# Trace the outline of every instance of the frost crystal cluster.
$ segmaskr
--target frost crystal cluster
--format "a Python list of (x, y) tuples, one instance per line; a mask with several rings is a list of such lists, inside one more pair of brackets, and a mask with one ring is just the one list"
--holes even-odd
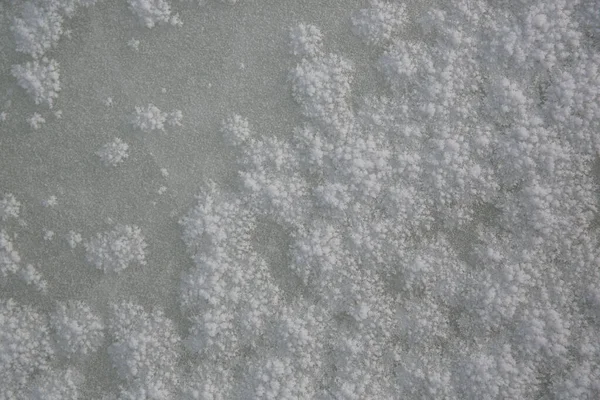
[(54, 334), (58, 349), (67, 357), (84, 357), (97, 350), (102, 343), (104, 338), (104, 325), (101, 319), (93, 313), (89, 306), (80, 301), (71, 301), (58, 304), (56, 310), (50, 315), (50, 321)]
[(147, 107), (136, 106), (136, 110), (131, 121), (134, 127), (144, 132), (149, 132), (157, 130), (164, 131), (165, 125), (174, 126), (181, 126), (182, 114), (181, 110), (175, 110), (170, 113), (162, 112), (159, 108), (152, 104), (148, 104)]
[[(32, 196), (38, 201), (52, 189), (65, 198), (59, 204), (54, 196), (43, 202), (45, 223), (37, 232), (20, 217), (21, 202), (8, 193), (0, 201), (0, 288), (14, 288), (14, 299), (0, 298), (0, 400), (30, 399), (179, 400), (272, 399), (376, 400), (397, 399), (600, 399), (600, 220), (598, 214), (600, 186), (600, 4), (593, 0), (448, 0), (424, 3), (395, 0), (367, 0), (338, 27), (299, 22), (289, 30), (287, 90), (296, 112), (289, 132), (276, 132), (251, 109), (234, 109), (223, 115), (219, 133), (233, 154), (238, 172), (234, 184), (207, 182), (186, 214), (172, 207), (170, 217), (177, 216), (189, 264), (161, 244), (165, 214), (144, 221), (154, 253), (137, 225), (117, 224), (84, 240), (75, 228), (54, 223), (76, 221), (66, 209), (72, 199), (62, 186), (42, 188)], [(61, 91), (56, 46), (70, 31), (63, 26), (79, 7), (95, 4), (96, 0), (11, 0), (6, 15), (20, 58), (9, 73), (37, 106), (26, 121), (36, 130), (44, 124)], [(27, 263), (26, 241), (82, 258), (105, 275), (97, 279), (132, 291), (89, 306), (81, 297), (106, 295), (106, 287), (78, 288), (76, 298), (49, 299), (48, 288), (58, 281), (38, 264)], [(199, 183), (167, 155), (189, 143), (164, 143), (170, 148), (148, 153), (158, 182), (151, 182), (152, 206), (186, 200), (173, 183)], [(264, 48), (242, 52), (242, 34), (259, 10), (225, 36), (238, 48), (218, 56), (233, 82), (241, 76), (249, 86), (261, 81), (261, 68), (252, 76)], [(185, 9), (198, 6), (165, 0), (129, 0), (123, 3), (142, 26), (123, 33), (126, 39), (156, 25), (182, 25), (171, 5)], [(152, 103), (129, 103), (125, 116), (130, 128), (147, 133), (182, 126), (182, 110), (164, 112)], [(95, 152), (105, 166), (117, 166), (128, 158), (129, 145), (117, 137)], [(131, 299), (162, 273), (172, 282), (160, 307), (144, 303), (156, 293)], [(101, 364), (119, 379), (106, 391), (88, 376)], [(203, 9), (215, 13), (205, 19), (207, 28), (221, 25), (210, 18), (224, 15), (236, 0), (219, 0)], [(123, 53), (123, 61), (163, 53), (150, 44), (161, 43), (153, 30), (144, 39), (146, 54)], [(100, 111), (114, 113), (126, 99), (97, 94)], [(202, 71), (181, 85), (192, 87), (215, 71)], [(55, 256), (47, 263), (76, 281)], [(185, 97), (176, 84), (159, 95)], [(0, 137), (3, 146), (16, 146), (10, 133)], [(206, 43), (184, 37), (173, 46)], [(224, 108), (220, 103), (201, 111), (206, 116)], [(58, 110), (47, 124), (50, 131), (62, 115)], [(128, 266), (148, 264), (139, 277)], [(48, 138), (33, 134), (16, 144), (30, 145), (32, 138)], [(241, 96), (231, 102), (242, 108), (248, 99)], [(139, 40), (131, 39), (128, 45), (137, 52)], [(73, 143), (65, 132), (58, 143)], [(167, 83), (156, 73), (156, 87)], [(143, 67), (131, 81), (149, 72)], [(75, 64), (61, 63), (65, 71)]]
[(172, 15), (170, 4), (165, 0), (128, 0), (130, 10), (134, 13), (141, 23), (145, 25), (148, 28), (152, 28), (156, 25), (170, 24), (171, 25), (178, 26), (183, 25), (178, 14)]
[(177, 382), (176, 365), (177, 367), (179, 337), (172, 322), (159, 309), (152, 312), (147, 312), (140, 306), (130, 302), (123, 302), (112, 306), (112, 317), (109, 324), (109, 332), (114, 341), (108, 349), (111, 360), (120, 377), (124, 381), (125, 385), (121, 387), (120, 399), (134, 400), (155, 399), (171, 399), (174, 386)]
[(38, 60), (30, 61), (22, 65), (14, 65), (12, 68), (12, 74), (17, 79), (18, 83), (34, 100), (36, 104), (44, 104), (52, 108), (54, 100), (58, 97), (58, 93), (61, 89), (59, 81), (59, 68), (58, 63), (54, 60), (50, 60), (43, 58), (40, 63)]
[(96, 154), (100, 159), (105, 166), (116, 166), (126, 160), (129, 156), (128, 151), (129, 145), (118, 138), (114, 138), (113, 141), (106, 144), (99, 149)]
[(136, 262), (141, 265), (145, 265), (145, 249), (147, 245), (139, 227), (136, 226), (117, 224), (113, 230), (99, 233), (95, 236), (84, 242), (86, 254), (86, 261), (106, 273), (111, 272), (120, 272), (129, 267), (132, 263)]
[[(325, 51), (320, 29), (303, 23), (291, 30), (291, 53), (298, 58), (290, 74), (291, 93), (306, 120), (287, 139), (254, 133), (251, 122), (236, 113), (224, 121), (221, 134), (239, 153), (239, 183), (243, 194), (235, 196), (210, 185), (183, 222), (184, 237), (196, 266), (182, 277), (182, 305), (191, 325), (186, 344), (202, 355), (201, 367), (210, 382), (236, 374), (241, 377), (216, 393), (224, 398), (295, 399), (299, 398), (372, 399), (419, 398), (472, 399), (534, 398), (591, 398), (600, 396), (598, 346), (589, 344), (600, 334), (597, 211), (598, 184), (594, 177), (594, 161), (598, 156), (600, 93), (599, 57), (592, 47), (582, 45), (573, 1), (533, 1), (513, 10), (506, 2), (454, 1), (425, 8), (409, 22), (404, 4), (374, 0), (352, 17), (353, 32), (377, 53), (376, 70), (389, 89), (385, 95), (352, 96), (356, 66), (342, 55)], [(275, 261), (261, 258), (261, 249), (253, 238), (258, 226), (269, 226), (288, 242), (284, 257)]]

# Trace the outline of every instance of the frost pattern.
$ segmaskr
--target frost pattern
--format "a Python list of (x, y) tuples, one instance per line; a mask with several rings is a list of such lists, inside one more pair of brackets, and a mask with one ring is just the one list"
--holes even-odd
[(131, 263), (136, 262), (141, 265), (145, 265), (145, 249), (147, 245), (139, 227), (136, 226), (117, 224), (113, 230), (100, 233), (85, 242), (86, 260), (92, 265), (106, 273), (111, 272), (120, 272), (129, 267)]
[(3, 362), (0, 362), (0, 400), (12, 400), (25, 397), (27, 385), (31, 380), (33, 373), (37, 371), (46, 371), (53, 356), (52, 346), (45, 318), (30, 306), (19, 305), (12, 299), (0, 301), (0, 358)]
[(128, 150), (130, 146), (119, 138), (114, 138), (113, 141), (106, 144), (99, 149), (96, 154), (100, 159), (105, 166), (110, 166), (114, 167), (117, 166), (124, 161), (129, 157)]
[(12, 193), (6, 193), (0, 201), (0, 221), (6, 221), (10, 218), (18, 219), (19, 217), (20, 208), (21, 204), (15, 197)]
[(164, 131), (165, 124), (172, 126), (182, 126), (182, 112), (179, 110), (175, 110), (170, 113), (164, 113), (159, 108), (152, 104), (148, 104), (147, 107), (136, 106), (136, 110), (131, 120), (134, 127), (144, 132), (149, 132), (157, 130)]
[[(184, 221), (184, 238), (196, 265), (182, 277), (182, 305), (191, 324), (186, 343), (206, 356), (200, 363), (202, 371), (215, 368), (215, 380), (235, 371), (241, 378), (218, 395), (245, 398), (444, 398), (448, 399), (577, 398), (599, 395), (597, 347), (588, 341), (600, 328), (598, 274), (597, 187), (592, 167), (598, 155), (598, 92), (597, 55), (581, 45), (572, 3), (560, 0), (524, 3), (518, 12), (502, 3), (456, 1), (424, 9), (413, 22), (406, 19), (404, 6), (396, 2), (374, 1), (353, 16), (354, 32), (378, 53), (377, 71), (390, 88), (386, 95), (352, 98), (353, 65), (341, 55), (325, 52), (318, 28), (303, 24), (291, 30), (291, 51), (298, 61), (290, 73), (291, 92), (306, 120), (285, 140), (254, 132), (251, 122), (236, 113), (225, 119), (221, 131), (225, 140), (239, 151), (239, 196), (209, 186)], [(261, 271), (252, 265), (259, 257), (252, 238), (255, 224), (267, 220), (290, 239), (282, 265)], [(238, 298), (257, 305), (255, 329), (245, 332)], [(404, 24), (410, 23), (419, 33), (399, 40)], [(271, 280), (270, 289), (256, 290), (254, 285)]]
[(50, 321), (57, 346), (61, 353), (67, 357), (84, 357), (97, 350), (104, 340), (104, 325), (101, 319), (93, 313), (89, 306), (80, 301), (69, 301), (58, 304), (56, 309), (50, 316)]
[(54, 100), (58, 97), (58, 93), (61, 89), (59, 79), (59, 64), (54, 60), (49, 60), (44, 58), (40, 61), (36, 60), (28, 62), (23, 65), (14, 65), (11, 70), (14, 77), (17, 78), (18, 84), (32, 97), (36, 104), (42, 104), (46, 105), (50, 108), (52, 108)]
[(183, 25), (178, 14), (172, 15), (170, 4), (165, 0), (128, 0), (130, 10), (134, 13), (141, 23), (145, 25), (148, 28), (152, 28), (156, 25), (170, 24), (171, 25), (178, 26)]
[(179, 337), (176, 332), (174, 324), (159, 310), (148, 312), (140, 306), (130, 302), (125, 302), (112, 305), (112, 317), (109, 323), (109, 331), (114, 340), (108, 349), (111, 360), (125, 386), (121, 387), (120, 399), (172, 399), (172, 392), (177, 381), (177, 366)]

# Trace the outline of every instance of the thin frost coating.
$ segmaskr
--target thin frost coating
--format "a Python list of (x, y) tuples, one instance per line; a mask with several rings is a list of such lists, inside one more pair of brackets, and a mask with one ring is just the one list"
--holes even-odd
[(104, 325), (101, 319), (93, 313), (89, 306), (80, 301), (70, 301), (57, 304), (56, 310), (50, 316), (50, 322), (57, 347), (63, 355), (70, 359), (74, 357), (81, 358), (87, 356), (97, 350), (104, 340)]
[(45, 373), (35, 378), (28, 392), (28, 399), (33, 400), (76, 400), (80, 398), (80, 392), (79, 388), (83, 383), (84, 379), (82, 374), (70, 368), (65, 370), (53, 370)]
[(53, 350), (47, 327), (47, 320), (30, 306), (17, 304), (13, 299), (0, 301), (0, 361), (0, 383), (0, 400), (11, 400), (25, 398), (26, 390), (34, 372), (41, 371), (46, 371), (53, 356)]
[(13, 244), (5, 230), (0, 230), (0, 271), (5, 278), (9, 273), (14, 274), (19, 270), (18, 264), (20, 263), (21, 259), (18, 252), (14, 249)]
[(35, 112), (31, 117), (27, 119), (27, 121), (30, 126), (33, 130), (37, 130), (41, 128), (42, 125), (46, 122), (45, 117), (44, 119), (40, 113)]
[(162, 112), (159, 108), (152, 104), (149, 103), (147, 107), (136, 106), (136, 110), (131, 121), (134, 127), (144, 132), (149, 132), (157, 130), (164, 131), (165, 125), (166, 124), (170, 126), (181, 126), (182, 114), (181, 110), (175, 110), (170, 113)]
[(110, 166), (114, 167), (117, 166), (124, 161), (129, 157), (128, 150), (130, 146), (119, 138), (114, 138), (113, 141), (106, 144), (100, 149), (95, 153), (100, 159), (105, 166)]
[(109, 323), (109, 332), (115, 341), (109, 346), (108, 351), (114, 367), (125, 385), (120, 388), (120, 399), (172, 399), (177, 379), (177, 369), (179, 337), (171, 320), (167, 319), (162, 311), (158, 310), (147, 312), (141, 306), (128, 302), (124, 302), (112, 305), (112, 317)]
[(228, 203), (212, 185), (205, 195), (199, 197), (199, 203), (181, 222), (184, 229), (184, 239), (197, 266), (183, 276), (181, 287), (182, 306), (189, 313), (192, 324), (187, 342), (189, 348), (202, 354), (205, 358), (222, 362), (235, 356), (240, 349), (258, 340), (264, 331), (266, 322), (279, 302), (278, 288), (274, 285), (269, 275), (265, 261), (248, 248), (247, 241), (255, 223), (254, 219), (240, 207), (239, 202)]
[(11, 218), (18, 219), (20, 210), (21, 203), (16, 200), (15, 196), (11, 193), (6, 193), (0, 202), (0, 220), (4, 222)]
[(316, 26), (307, 24), (299, 24), (298, 26), (290, 30), (291, 48), (291, 53), (295, 56), (299, 56), (314, 57), (322, 53), (322, 39), (323, 37), (321, 31)]
[(128, 0), (130, 10), (134, 13), (141, 23), (145, 25), (148, 28), (152, 28), (156, 25), (161, 25), (168, 24), (176, 26), (181, 26), (182, 24), (178, 14), (171, 15), (171, 8), (169, 3), (165, 0)]
[(405, 21), (405, 8), (404, 4), (380, 0), (369, 0), (370, 8), (360, 10), (352, 18), (353, 30), (355, 34), (363, 39), (368, 44), (378, 45), (386, 43), (393, 39), (400, 29)]
[(52, 1), (27, 1), (23, 4), (20, 16), (15, 18), (11, 29), (14, 35), (17, 51), (23, 52), (28, 54), (35, 58), (39, 58), (46, 52), (54, 47), (63, 33), (62, 23), (63, 19), (61, 15), (56, 2)]
[(59, 64), (55, 61), (44, 58), (40, 61), (36, 60), (27, 62), (23, 65), (13, 65), (11, 70), (12, 74), (17, 80), (18, 84), (31, 96), (37, 105), (42, 104), (46, 105), (51, 109), (54, 101), (58, 96), (58, 92), (61, 90), (59, 78)]
[(120, 272), (127, 268), (131, 263), (136, 262), (141, 265), (145, 265), (145, 249), (147, 245), (140, 229), (136, 226), (117, 224), (113, 230), (100, 233), (83, 243), (86, 251), (86, 260), (97, 268), (106, 273), (111, 272)]
[(29, 264), (24, 267), (20, 265), (21, 259), (20, 255), (14, 247), (11, 239), (5, 230), (0, 230), (0, 273), (3, 278), (7, 278), (9, 274), (17, 276), (28, 285), (32, 285), (37, 290), (43, 293), (47, 293), (47, 283), (33, 265)]

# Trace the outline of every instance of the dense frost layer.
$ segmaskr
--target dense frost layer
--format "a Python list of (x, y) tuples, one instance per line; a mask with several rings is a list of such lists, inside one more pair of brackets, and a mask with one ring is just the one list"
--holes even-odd
[[(248, 119), (243, 108), (228, 110), (218, 133), (237, 156), (237, 188), (206, 182), (193, 207), (178, 220), (191, 265), (186, 265), (175, 289), (179, 308), (147, 307), (128, 295), (97, 305), (74, 299), (50, 300), (53, 278), (25, 261), (29, 256), (19, 240), (30, 233), (22, 216), (36, 213), (8, 192), (0, 201), (0, 282), (4, 287), (16, 283), (35, 290), (18, 300), (0, 299), (0, 400), (97, 398), (126, 400), (209, 399), (591, 399), (600, 397), (600, 267), (598, 219), (598, 167), (600, 147), (600, 101), (599, 6), (592, 0), (448, 0), (429, 5), (388, 0), (369, 0), (345, 22), (356, 53), (338, 51), (325, 26), (318, 27), (306, 21), (290, 27), (288, 91), (303, 121), (285, 136), (261, 132), (257, 113)], [(32, 0), (12, 2), (11, 27), (17, 51), (26, 55), (8, 73), (44, 113), (55, 104), (60, 90), (58, 62), (49, 56), (66, 30), (63, 26), (80, 5), (93, 5), (93, 0)], [(52, 241), (55, 227), (44, 227), (43, 244), (56, 253), (67, 252), (107, 274), (96, 278), (104, 284), (138, 284), (146, 270), (156, 270), (154, 246), (162, 250), (160, 234), (132, 225), (118, 224), (85, 240), (74, 230), (57, 231), (66, 241)], [(147, 133), (182, 125), (182, 111), (163, 112), (152, 103), (119, 111), (104, 93), (104, 109), (121, 113), (123, 125)], [(128, 0), (126, 5), (143, 30), (159, 25), (182, 25), (173, 8), (181, 4), (164, 0)], [(93, 367), (102, 364), (117, 375), (117, 384), (101, 394), (85, 392)], [(128, 157), (129, 145), (117, 138), (95, 151), (103, 165), (116, 166)], [(69, 214), (53, 196), (41, 203), (48, 219)], [(367, 67), (382, 85), (358, 89)], [(48, 115), (35, 111), (26, 120), (35, 130), (43, 126)], [(178, 179), (183, 172), (160, 169), (160, 179)], [(225, 13), (228, 8), (215, 3), (206, 9)], [(166, 138), (142, 137), (145, 146)], [(123, 44), (139, 51), (137, 38)], [(140, 273), (127, 268), (135, 263), (145, 266)], [(274, 252), (267, 244), (269, 237), (279, 245)]]

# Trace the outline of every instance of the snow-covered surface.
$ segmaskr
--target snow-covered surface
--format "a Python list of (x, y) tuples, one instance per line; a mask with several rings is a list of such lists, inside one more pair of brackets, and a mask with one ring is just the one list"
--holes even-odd
[(8, 0), (0, 3), (0, 368), (0, 400), (41, 399), (142, 400), (197, 399), (600, 399), (600, 228), (598, 213), (600, 170), (600, 6), (597, 0), (307, 0)]

